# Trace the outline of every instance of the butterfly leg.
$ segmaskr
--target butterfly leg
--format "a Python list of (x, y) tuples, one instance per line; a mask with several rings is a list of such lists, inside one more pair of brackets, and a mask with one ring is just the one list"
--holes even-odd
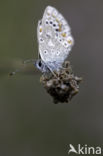
[(57, 78), (57, 76), (53, 70), (50, 66), (47, 66), (50, 71), (51, 72), (53, 76)]

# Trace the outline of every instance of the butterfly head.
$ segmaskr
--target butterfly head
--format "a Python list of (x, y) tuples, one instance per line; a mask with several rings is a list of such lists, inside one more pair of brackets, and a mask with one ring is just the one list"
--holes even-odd
[(37, 60), (35, 65), (37, 69), (38, 69), (42, 72), (44, 73), (48, 72), (49, 69), (48, 68), (44, 62), (41, 60), (39, 59)]

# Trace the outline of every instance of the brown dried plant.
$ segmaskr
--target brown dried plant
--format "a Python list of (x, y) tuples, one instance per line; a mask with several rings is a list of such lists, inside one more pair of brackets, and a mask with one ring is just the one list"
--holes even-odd
[(48, 73), (50, 74), (44, 74), (41, 76), (40, 81), (43, 85), (46, 90), (52, 97), (55, 104), (60, 103), (62, 103), (70, 101), (74, 95), (76, 95), (79, 91), (79, 84), (82, 80), (82, 78), (80, 77), (74, 76), (74, 74), (73, 74), (71, 66), (69, 61), (65, 61), (64, 66), (63, 64), (63, 68), (61, 68), (61, 70), (57, 72), (58, 71), (53, 72), (56, 74)]

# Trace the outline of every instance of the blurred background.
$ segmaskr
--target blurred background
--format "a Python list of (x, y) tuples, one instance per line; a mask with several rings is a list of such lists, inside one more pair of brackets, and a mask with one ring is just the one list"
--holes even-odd
[[(7, 0), (5, 1), (1, 0), (0, 3), (0, 156), (35, 156), (59, 156), (68, 155), (69, 144), (73, 144), (76, 148), (78, 144), (92, 146), (102, 146), (103, 140), (103, 64), (103, 0), (37, 0)], [(21, 66), (21, 61), (28, 59), (36, 59), (38, 55), (37, 34), (37, 22), (41, 18), (45, 8), (47, 5), (51, 5), (57, 8), (62, 13), (69, 23), (72, 29), (72, 34), (75, 40), (75, 44), (69, 57), (75, 75), (83, 77), (83, 81), (80, 85), (80, 92), (67, 104), (53, 104), (52, 99), (46, 92), (39, 81), (41, 75), (34, 72), (35, 69), (32, 64), (27, 71), (19, 73), (12, 77), (8, 77), (8, 73)]]

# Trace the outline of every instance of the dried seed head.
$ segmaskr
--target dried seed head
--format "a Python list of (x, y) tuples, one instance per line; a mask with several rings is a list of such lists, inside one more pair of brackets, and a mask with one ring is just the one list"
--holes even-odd
[(58, 72), (55, 72), (57, 76), (56, 77), (53, 75), (42, 75), (40, 81), (41, 79), (41, 82), (46, 90), (53, 98), (54, 103), (58, 103), (60, 102), (62, 103), (70, 101), (74, 95), (76, 95), (79, 91), (79, 84), (81, 81), (83, 79), (76, 76), (74, 76), (74, 75), (71, 68), (70, 63), (71, 62), (66, 61), (64, 64), (63, 68)]

